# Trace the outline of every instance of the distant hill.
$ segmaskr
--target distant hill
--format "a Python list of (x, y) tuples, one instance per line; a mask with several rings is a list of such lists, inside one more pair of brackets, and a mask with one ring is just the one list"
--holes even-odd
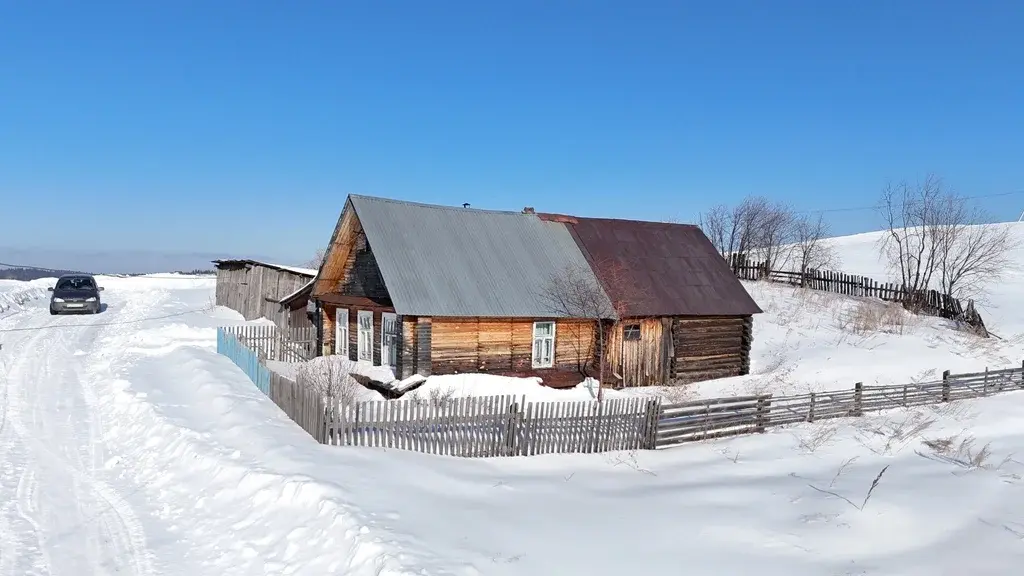
[[(21, 266), (36, 266), (56, 270), (73, 270), (97, 274), (132, 274), (165, 273), (178, 270), (207, 270), (213, 267), (212, 260), (240, 257), (229, 253), (210, 253), (188, 252), (181, 253), (144, 250), (93, 250), (70, 248), (63, 249), (35, 248), (17, 248), (0, 246), (0, 263), (5, 263), (14, 268)], [(259, 260), (287, 264), (291, 260), (250, 254), (243, 257)]]
[(52, 278), (60, 276), (64, 274), (72, 273), (72, 271), (62, 270), (43, 270), (32, 268), (0, 268), (0, 279), (27, 281), (43, 278)]

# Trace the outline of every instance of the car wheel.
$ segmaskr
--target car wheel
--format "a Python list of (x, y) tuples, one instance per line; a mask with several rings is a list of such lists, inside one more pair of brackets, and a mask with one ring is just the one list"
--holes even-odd
[(52, 308), (49, 309), (51, 315), (57, 315), (57, 311)]

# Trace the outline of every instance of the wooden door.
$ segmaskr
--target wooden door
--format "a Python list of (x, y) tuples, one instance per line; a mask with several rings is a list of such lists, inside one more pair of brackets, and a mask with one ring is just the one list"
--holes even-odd
[(623, 387), (662, 385), (667, 384), (665, 369), (666, 359), (663, 353), (663, 328), (660, 319), (622, 320), (618, 336), (620, 340), (620, 372)]

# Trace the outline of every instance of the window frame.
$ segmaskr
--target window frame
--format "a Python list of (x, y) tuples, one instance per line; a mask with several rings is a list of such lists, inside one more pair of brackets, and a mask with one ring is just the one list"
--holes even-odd
[[(401, 340), (401, 325), (397, 314), (389, 312), (382, 312), (381, 317), (381, 331), (380, 336), (381, 358), (380, 365), (395, 369), (397, 365), (398, 355), (398, 350)], [(394, 332), (390, 334), (385, 330), (388, 320), (392, 321), (394, 328)], [(389, 336), (393, 340), (389, 343), (385, 342)], [(386, 358), (385, 354), (385, 349), (388, 353)]]
[[(641, 331), (641, 323), (629, 323), (623, 325), (623, 341), (640, 341), (642, 332)], [(633, 332), (632, 328), (636, 327), (635, 328), (635, 337), (627, 337), (627, 333)]]
[[(555, 320), (533, 321), (532, 331), (531, 350), (531, 366), (536, 369), (545, 368), (553, 368), (555, 363), (555, 347), (557, 327)], [(544, 342), (550, 340), (550, 352), (546, 362), (544, 361), (543, 357), (538, 358), (538, 341), (541, 346), (542, 357)], [(546, 335), (538, 335), (538, 326), (544, 324), (551, 324), (550, 334)]]
[[(335, 354), (342, 355), (347, 358), (349, 357), (349, 309), (340, 307), (335, 310)], [(341, 321), (343, 316), (344, 321)]]
[[(373, 346), (374, 340), (373, 311), (358, 310), (357, 315), (357, 361), (367, 361), (373, 364)], [(364, 330), (362, 319), (369, 317), (369, 325), (368, 329)], [(364, 333), (366, 335), (365, 342), (363, 337)]]

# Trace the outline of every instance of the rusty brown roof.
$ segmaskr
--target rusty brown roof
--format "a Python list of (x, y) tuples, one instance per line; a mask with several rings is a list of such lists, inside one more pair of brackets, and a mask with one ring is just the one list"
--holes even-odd
[(744, 316), (762, 312), (704, 233), (693, 225), (567, 216), (550, 214), (537, 214), (544, 219), (565, 223), (602, 283), (606, 292), (624, 317), (686, 316)]

